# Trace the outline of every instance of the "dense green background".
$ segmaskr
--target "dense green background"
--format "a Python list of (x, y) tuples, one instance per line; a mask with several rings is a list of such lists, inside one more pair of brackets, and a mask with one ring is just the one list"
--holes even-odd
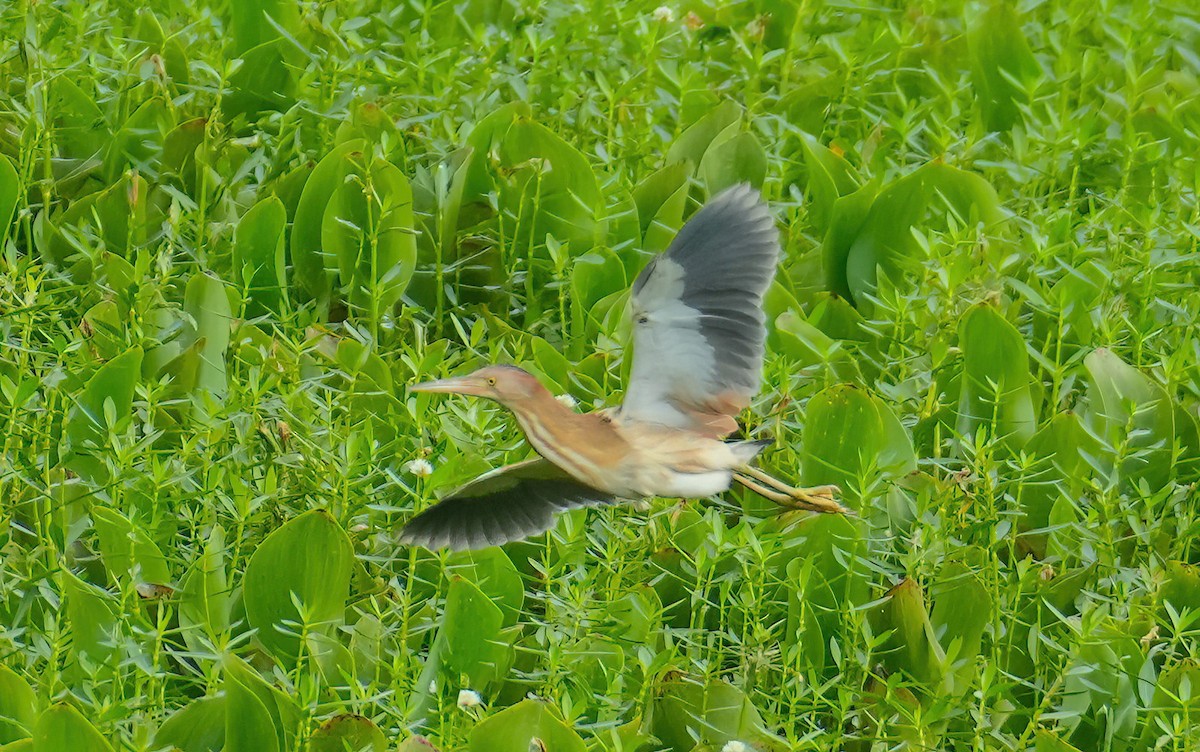
[[(445, 751), (550, 752), (755, 749), (1194, 750), (1200, 746), (1200, 602), (1198, 372), (1200, 16), (1187, 2), (669, 2), (477, 0), (157, 2), (14, 2), (0, 7), (0, 750), (64, 751), (422, 749), (417, 730)], [(510, 418), (490, 403), (406, 393), (405, 384), (493, 361), (519, 362), (586, 407), (617, 402), (628, 362), (622, 313), (628, 282), (709, 194), (743, 179), (761, 186), (782, 227), (786, 256), (769, 298), (770, 344), (764, 391), (744, 417), (747, 435), (777, 439), (764, 464), (799, 483), (838, 483), (858, 518), (783, 514), (752, 495), (578, 512), (530, 543), (452, 557), (396, 547), (397, 526), (446, 488), (528, 452)], [(464, 688), (479, 692), (483, 707), (457, 707)]]

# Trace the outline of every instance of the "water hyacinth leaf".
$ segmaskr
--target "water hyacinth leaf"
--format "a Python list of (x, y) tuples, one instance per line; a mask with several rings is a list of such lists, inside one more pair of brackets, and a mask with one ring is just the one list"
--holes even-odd
[(321, 238), (324, 249), (336, 262), (345, 298), (352, 311), (373, 321), (393, 309), (407, 287), (416, 265), (416, 241), (413, 222), (411, 186), (397, 167), (380, 159), (364, 167), (353, 158), (345, 180), (331, 194), (321, 226)]
[(270, 534), (255, 551), (247, 566), (243, 586), (247, 617), (263, 645), (286, 666), (294, 665), (302, 648), (299, 636), (302, 621), (306, 624), (305, 631), (330, 631), (340, 623), (348, 596), (353, 566), (353, 551), (349, 539), (335, 520), (325, 510), (312, 510), (291, 520)]
[(92, 516), (99, 540), (101, 557), (111, 576), (118, 582), (127, 582), (166, 585), (172, 581), (166, 558), (157, 545), (149, 536), (143, 526), (137, 526), (117, 510), (93, 505)]
[(246, 0), (230, 5), (230, 29), (232, 36), (232, 52), (234, 57), (264, 43), (278, 39), (282, 33), (294, 36), (300, 31), (301, 23), (298, 7), (286, 0)]
[(886, 477), (900, 477), (916, 470), (916, 459), (910, 437), (888, 406), (866, 391), (850, 385), (838, 385), (824, 390), (812, 398), (807, 408), (802, 437), (801, 464), (801, 478), (806, 485), (835, 484), (843, 490), (843, 503), (859, 508), (864, 502), (864, 494), (870, 494), (876, 482)]
[(507, 627), (516, 624), (524, 603), (524, 587), (517, 569), (505, 551), (498, 546), (476, 550), (456, 552), (448, 558), (445, 569), (448, 576), (458, 575), (470, 581), (494, 604), (499, 607), (503, 615), (502, 626)]
[(173, 113), (162, 98), (154, 97), (143, 102), (128, 118), (114, 136), (105, 158), (104, 173), (108, 184), (116, 181), (128, 169), (155, 174), (163, 150), (166, 136), (176, 125)]
[(822, 243), (822, 263), (825, 285), (829, 291), (854, 302), (848, 274), (847, 264), (852, 246), (861, 228), (864, 224), (879, 193), (879, 185), (875, 180), (852, 192), (833, 200), (829, 213), (828, 224)]
[(980, 13), (975, 13), (968, 26), (967, 39), (971, 63), (971, 80), (983, 117), (984, 126), (990, 131), (1006, 131), (1021, 122), (1021, 108), (1029, 103), (1028, 87), (1041, 76), (1042, 71), (1023, 33), (1017, 12), (1007, 1), (994, 0)]
[(360, 715), (347, 713), (337, 715), (321, 724), (308, 740), (307, 752), (386, 752), (388, 747), (387, 740), (382, 731), (370, 719)]
[(101, 367), (89, 380), (67, 415), (65, 433), (67, 448), (67, 465), (79, 475), (94, 482), (106, 481), (108, 471), (105, 464), (91, 453), (108, 445), (110, 432), (120, 432), (131, 415), (133, 394), (139, 379), (143, 354), (141, 347), (133, 347)]
[(859, 188), (861, 181), (855, 170), (842, 155), (821, 144), (811, 134), (801, 133), (801, 141), (808, 178), (805, 192), (809, 202), (808, 213), (809, 219), (818, 232), (825, 233), (830, 228), (835, 204), (840, 198), (855, 193)]
[(556, 752), (587, 752), (587, 747), (580, 736), (555, 715), (548, 704), (534, 699), (525, 699), (519, 703), (485, 719), (472, 730), (467, 748), (468, 752), (528, 752), (539, 749)]
[(904, 579), (887, 593), (882, 601), (868, 613), (873, 632), (877, 635), (887, 635), (875, 656), (890, 672), (903, 672), (932, 692), (942, 681), (945, 656), (932, 628), (922, 588), (913, 579)]
[(233, 261), (235, 277), (244, 294), (247, 318), (255, 318), (266, 315), (281, 316), (287, 305), (287, 286), (285, 272), (285, 230), (287, 222), (287, 213), (283, 203), (277, 196), (270, 196), (257, 203), (242, 218), (237, 225), (233, 247)]
[(227, 378), (225, 356), (231, 334), (232, 311), (225, 285), (216, 277), (208, 273), (196, 273), (188, 282), (185, 293), (184, 309), (192, 317), (196, 339), (205, 341), (199, 352), (200, 357), (196, 373), (196, 387), (220, 398), (224, 396), (227, 388)]
[(70, 571), (61, 572), (63, 594), (66, 599), (66, 613), (72, 629), (74, 649), (79, 656), (97, 665), (107, 665), (116, 656), (118, 649), (116, 639), (119, 607), (113, 596), (106, 591), (82, 580)]
[[(875, 292), (879, 272), (895, 283), (899, 283), (904, 272), (916, 264), (919, 246), (911, 231), (913, 227), (927, 222), (936, 227), (944, 227), (947, 213), (954, 214), (960, 224), (993, 226), (1003, 218), (999, 199), (993, 187), (982, 176), (937, 162), (925, 165), (885, 187), (874, 200), (845, 255), (846, 281), (851, 301), (861, 307), (865, 296)], [(837, 254), (827, 249), (826, 261), (835, 260), (843, 246), (839, 241)], [(835, 216), (834, 227), (839, 223)]]
[(512, 123), (500, 145), (501, 167), (507, 175), (500, 206), (518, 220), (513, 241), (519, 248), (542, 242), (548, 234), (568, 244), (573, 255), (577, 255), (591, 249), (603, 237), (604, 227), (598, 216), (603, 200), (590, 163), (580, 152), (544, 125), (523, 117)]
[(732, 101), (725, 101), (718, 105), (697, 121), (684, 130), (672, 144), (666, 155), (666, 161), (668, 165), (680, 162), (688, 162), (695, 168), (699, 166), (706, 152), (717, 137), (728, 128), (740, 124), (742, 115), (740, 107)]
[(225, 534), (221, 526), (214, 526), (206, 541), (202, 552), (181, 581), (179, 596), (179, 620), (185, 641), (194, 649), (202, 643), (195, 637), (198, 631), (214, 643), (230, 628), (231, 594), (226, 571)]
[(0, 154), (0, 251), (4, 248), (6, 238), (15, 213), (15, 209), (21, 189), (19, 177), (11, 162), (4, 155)]
[(1177, 613), (1191, 612), (1200, 614), (1200, 568), (1181, 562), (1170, 561), (1165, 564), (1166, 573), (1160, 593), (1161, 602)]
[(390, 155), (403, 147), (403, 137), (392, 118), (375, 102), (360, 102), (350, 108), (349, 117), (338, 127), (333, 143), (338, 144), (357, 139), (361, 139), (367, 143), (386, 147), (386, 153)]
[(4, 744), (22, 739), (29, 738), (33, 732), (38, 714), (38, 701), (36, 695), (25, 679), (8, 667), (0, 664), (0, 744)]
[(931, 588), (933, 607), (930, 617), (930, 623), (946, 658), (950, 691), (955, 695), (960, 695), (969, 687), (981, 646), (983, 635), (994, 606), (989, 592), (976, 574), (964, 564), (953, 562), (942, 568)]
[(333, 194), (342, 184), (353, 166), (350, 155), (361, 154), (366, 142), (356, 139), (337, 146), (318, 162), (305, 183), (297, 205), (290, 240), (290, 252), (295, 282), (307, 299), (328, 302), (337, 268), (337, 259), (323, 249), (322, 227), (327, 207)]
[(103, 113), (96, 103), (96, 97), (84, 92), (71, 76), (56, 76), (50, 80), (49, 112), (53, 114), (53, 140), (61, 156), (72, 159), (85, 160), (98, 156), (109, 143), (112, 135)]
[(221, 100), (222, 112), (230, 118), (242, 115), (253, 117), (265, 111), (285, 111), (295, 103), (294, 93), (296, 82), (293, 72), (299, 54), (290, 41), (282, 39), (273, 39), (238, 53), (241, 63), (228, 79), (229, 91)]
[(227, 699), (224, 694), (193, 700), (164, 721), (154, 736), (155, 745), (184, 752), (221, 752), (225, 745)]
[(655, 171), (635, 186), (632, 193), (640, 229), (641, 249), (656, 254), (664, 250), (682, 225), (687, 202), (689, 169), (687, 163), (674, 163)]
[(766, 174), (768, 161), (767, 156), (760, 142), (751, 132), (741, 132), (726, 138), (717, 138), (705, 153), (698, 168), (698, 174), (704, 181), (709, 196), (713, 196), (725, 189), (740, 183), (749, 183), (757, 189), (761, 187)]
[(281, 752), (289, 748), (285, 746), (284, 730), (277, 725), (278, 709), (274, 707), (274, 699), (271, 695), (270, 689), (252, 669), (240, 659), (231, 656), (226, 658), (223, 687), (226, 700), (225, 707), (225, 752)]
[[(1196, 714), (1200, 710), (1200, 666), (1195, 658), (1188, 657), (1177, 664), (1164, 669), (1155, 683), (1145, 722), (1138, 742), (1133, 748), (1140, 751), (1145, 750), (1170, 749), (1171, 742), (1194, 741), (1197, 730), (1195, 722)], [(1185, 729), (1185, 733), (1181, 739), (1180, 731)]]
[(1082, 752), (1078, 748), (1063, 740), (1057, 736), (1054, 732), (1044, 729), (1040, 729), (1035, 732), (1034, 739), (1034, 752)]
[(40, 752), (113, 752), (113, 747), (87, 719), (79, 710), (68, 704), (58, 704), (50, 707), (41, 713), (34, 728), (33, 738), (33, 750)]
[(1029, 471), (1023, 475), (1016, 496), (1021, 515), (1018, 525), (1021, 535), (1018, 541), (1040, 558), (1046, 556), (1048, 536), (1044, 530), (1050, 523), (1051, 514), (1055, 504), (1064, 498), (1077, 498), (1085, 481), (1090, 475), (1085, 457), (1099, 455), (1100, 443), (1084, 428), (1076, 413), (1059, 413), (1035, 434), (1023, 450), (1033, 461)]
[[(1088, 378), (1089, 423), (1095, 434), (1104, 442), (1103, 459), (1124, 481), (1135, 484), (1144, 480), (1152, 491), (1162, 488), (1171, 477), (1174, 461), (1172, 448), (1175, 432), (1173, 403), (1162, 387), (1106, 349), (1101, 348), (1090, 353), (1084, 360)], [(1124, 456), (1117, 457), (1115, 453), (1120, 446), (1125, 448)]]
[(1025, 339), (991, 304), (979, 304), (968, 310), (959, 325), (959, 341), (964, 363), (957, 429), (962, 437), (971, 437), (981, 425), (988, 427), (990, 436), (996, 437), (1011, 452), (1018, 452), (1034, 435), (1037, 425), (1037, 416), (1032, 393), (1032, 379)]
[(419, 735), (410, 737), (401, 742), (396, 752), (438, 752), (437, 748), (424, 737)]
[(474, 583), (459, 575), (452, 575), (442, 625), (438, 636), (445, 641), (446, 650), (444, 658), (445, 665), (458, 674), (467, 674), (473, 677), (473, 684), (480, 686), (499, 677), (507, 667), (510, 652), (508, 644), (501, 640), (505, 614)]
[(766, 731), (761, 716), (750, 700), (740, 689), (722, 680), (705, 681), (685, 675), (675, 675), (662, 683), (656, 690), (648, 722), (651, 733), (671, 752), (691, 752), (698, 743), (711, 745), (719, 749), (722, 745), (736, 741), (759, 744), (765, 749), (775, 749), (775, 741)]
[(126, 323), (119, 307), (114, 300), (102, 300), (84, 314), (87, 330), (88, 342), (95, 349), (95, 353), (103, 360), (111, 360), (121, 353), (126, 347), (125, 327)]

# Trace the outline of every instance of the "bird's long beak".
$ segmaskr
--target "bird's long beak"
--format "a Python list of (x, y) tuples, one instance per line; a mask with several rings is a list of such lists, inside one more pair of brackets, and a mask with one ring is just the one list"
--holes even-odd
[(409, 392), (453, 393), (484, 396), (483, 386), (479, 381), (468, 376), (457, 377), (419, 383), (409, 387)]

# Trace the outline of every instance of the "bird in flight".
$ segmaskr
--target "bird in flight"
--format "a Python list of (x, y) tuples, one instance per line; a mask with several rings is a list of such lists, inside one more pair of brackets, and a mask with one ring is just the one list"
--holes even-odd
[(580, 414), (558, 400), (532, 374), (511, 365), (491, 365), (464, 376), (417, 384), (410, 391), (466, 394), (489, 398), (509, 409), (539, 457), (493, 470), (451, 493), (407, 522), (400, 537), (402, 543), (430, 548), (474, 549), (503, 544), (536, 535), (552, 527), (557, 513), (574, 508), (605, 505), (650, 497), (704, 498), (725, 491), (736, 482), (781, 505), (821, 512), (847, 512), (835, 499), (836, 487), (793, 488), (751, 464), (769, 441), (724, 440), (737, 429), (736, 416), (759, 390), (766, 332), (762, 300), (775, 274), (780, 252), (778, 229), (756, 190), (744, 184), (725, 190), (706, 204), (682, 228), (666, 251), (648, 262), (631, 289), (634, 359), (624, 402), (616, 408)]

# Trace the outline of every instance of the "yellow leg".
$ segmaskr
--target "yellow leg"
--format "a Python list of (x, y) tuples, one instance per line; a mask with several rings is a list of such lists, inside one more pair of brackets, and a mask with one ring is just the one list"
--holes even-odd
[(734, 471), (733, 478), (739, 483), (763, 497), (783, 506), (827, 513), (850, 513), (851, 511), (836, 501), (835, 494), (840, 490), (835, 486), (825, 486), (810, 488), (793, 488), (757, 468), (743, 466)]

